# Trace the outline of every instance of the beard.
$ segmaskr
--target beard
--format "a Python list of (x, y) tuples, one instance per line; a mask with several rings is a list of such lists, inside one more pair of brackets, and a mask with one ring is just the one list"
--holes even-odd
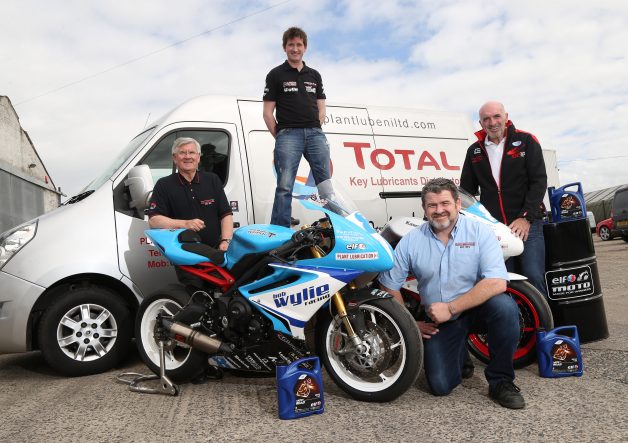
[(447, 217), (438, 221), (433, 218), (430, 218), (429, 221), (430, 224), (435, 230), (440, 231), (446, 229), (447, 229), (454, 223), (455, 219), (453, 219), (449, 213), (446, 213), (442, 214), (433, 214), (433, 216), (431, 217), (444, 215)]

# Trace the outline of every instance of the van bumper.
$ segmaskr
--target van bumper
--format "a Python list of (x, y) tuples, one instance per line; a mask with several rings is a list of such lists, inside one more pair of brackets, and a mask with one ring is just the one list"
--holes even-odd
[(0, 273), (0, 353), (5, 353), (22, 352), (30, 350), (30, 340), (28, 336), (28, 322), (30, 314), (34, 304), (45, 289), (42, 287), (2, 271)]

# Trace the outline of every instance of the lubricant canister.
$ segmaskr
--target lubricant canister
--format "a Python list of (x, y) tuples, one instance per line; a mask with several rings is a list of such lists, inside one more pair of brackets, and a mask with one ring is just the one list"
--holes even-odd
[(292, 419), (323, 413), (324, 407), (322, 376), (319, 358), (315, 356), (300, 359), (286, 366), (281, 365), (277, 366), (276, 371), (278, 406), (278, 411), (280, 419)]
[(586, 218), (586, 208), (581, 183), (571, 183), (556, 189), (553, 187), (548, 187), (548, 196), (551, 208), (552, 218), (552, 222), (557, 223), (563, 221), (574, 220)]
[(582, 359), (578, 331), (576, 326), (562, 326), (547, 332), (542, 328), (538, 329), (536, 334), (537, 342), (537, 353), (540, 376), (550, 378), (570, 376), (582, 376), (583, 370)]

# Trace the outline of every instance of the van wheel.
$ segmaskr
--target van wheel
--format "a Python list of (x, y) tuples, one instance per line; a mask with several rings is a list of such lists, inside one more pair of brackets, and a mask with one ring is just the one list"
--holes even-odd
[(42, 316), (38, 331), (39, 346), (46, 361), (54, 369), (67, 376), (79, 376), (104, 372), (117, 365), (127, 353), (132, 336), (132, 319), (129, 309), (116, 293), (107, 288), (86, 284), (81, 285), (69, 285), (59, 288), (51, 303)]
[(611, 235), (609, 227), (603, 226), (601, 228), (600, 226), (599, 234), (600, 238), (604, 241), (607, 241), (611, 239)]

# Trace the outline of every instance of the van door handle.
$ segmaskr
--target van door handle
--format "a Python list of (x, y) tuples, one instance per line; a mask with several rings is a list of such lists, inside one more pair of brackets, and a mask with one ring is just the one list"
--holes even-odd
[(240, 227), (240, 223), (238, 222), (234, 222), (233, 225), (234, 228), (238, 228)]

